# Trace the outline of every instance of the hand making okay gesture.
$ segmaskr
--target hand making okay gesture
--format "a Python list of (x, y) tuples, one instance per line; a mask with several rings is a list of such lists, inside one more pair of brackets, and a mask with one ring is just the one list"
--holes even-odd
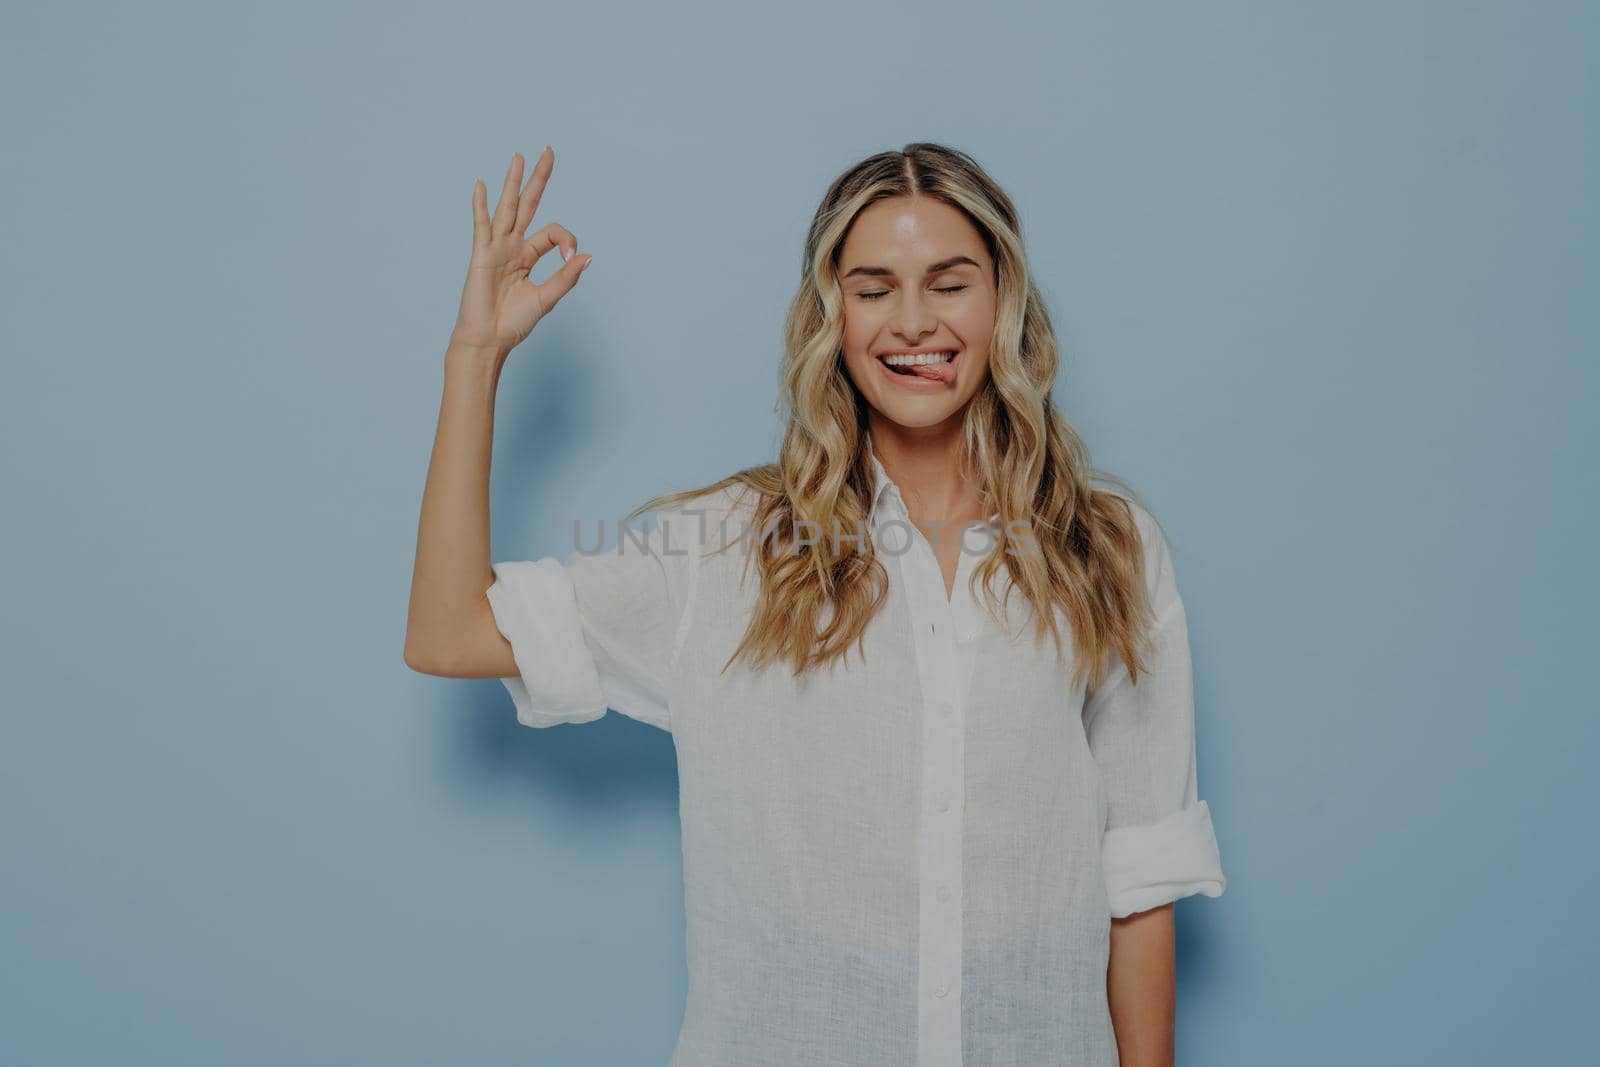
[[(480, 180), (473, 182), (473, 240), (468, 272), (451, 338), (451, 344), (504, 353), (515, 347), (576, 283), (592, 257), (576, 254), (577, 242), (573, 234), (558, 223), (548, 223), (529, 236), (525, 233), (533, 218), (553, 168), (553, 151), (547, 144), (539, 156), (525, 186), (521, 185), (525, 158), (515, 152), (492, 218), (487, 213), (485, 184)], [(565, 264), (541, 284), (533, 283), (528, 274), (536, 262), (552, 248), (559, 248)]]

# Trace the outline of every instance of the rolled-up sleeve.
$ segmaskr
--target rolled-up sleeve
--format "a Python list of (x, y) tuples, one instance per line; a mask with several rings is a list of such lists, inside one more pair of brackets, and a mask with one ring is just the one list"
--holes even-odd
[(1145, 574), (1154, 620), (1146, 661), (1147, 670), (1134, 685), (1119, 656), (1101, 684), (1087, 695), (1084, 708), (1085, 733), (1099, 771), (1106, 805), (1101, 859), (1113, 917), (1122, 917), (1191, 895), (1220, 896), (1226, 885), (1209, 808), (1198, 796), (1193, 684), (1186, 618), (1166, 542), (1150, 513), (1130, 500), (1144, 546)]
[(671, 673), (692, 588), (694, 552), (701, 522), (697, 513), (662, 512), (649, 530), (621, 527), (615, 546), (596, 551), (574, 550), (563, 561), (554, 557), (493, 563), (494, 581), (486, 593), (498, 628), (511, 646), (519, 674), (501, 679), (511, 696), (519, 722), (532, 728), (597, 720), (610, 709), (670, 732)]

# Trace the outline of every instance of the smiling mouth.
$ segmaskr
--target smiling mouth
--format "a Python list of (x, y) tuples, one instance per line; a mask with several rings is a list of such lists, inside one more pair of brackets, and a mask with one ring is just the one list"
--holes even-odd
[(949, 384), (955, 380), (954, 366), (962, 351), (957, 349), (934, 353), (894, 353), (880, 354), (876, 357), (886, 372), (898, 382), (905, 384), (925, 384), (930, 385)]

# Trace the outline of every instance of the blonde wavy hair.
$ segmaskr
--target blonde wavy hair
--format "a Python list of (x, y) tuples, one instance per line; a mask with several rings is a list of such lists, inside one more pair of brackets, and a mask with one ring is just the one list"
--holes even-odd
[[(1093, 480), (1111, 481), (1135, 502), (1139, 499), (1125, 483), (1090, 466), (1086, 445), (1050, 400), (1060, 356), (1046, 306), (1028, 271), (1017, 213), (1009, 197), (969, 155), (944, 145), (920, 142), (863, 159), (833, 180), (815, 214), (806, 237), (801, 283), (787, 314), (779, 410), (787, 422), (778, 461), (743, 469), (707, 486), (656, 496), (628, 516), (688, 502), (738, 483), (755, 492), (754, 541), (744, 541), (759, 569), (762, 587), (748, 629), (723, 670), (743, 656), (754, 670), (776, 661), (788, 662), (796, 677), (857, 647), (888, 593), (888, 575), (868, 536), (800, 537), (801, 524), (858, 535), (865, 528), (873, 489), (865, 401), (846, 372), (843, 359), (844, 307), (837, 267), (840, 249), (855, 218), (867, 206), (890, 197), (928, 196), (959, 209), (981, 234), (996, 266), (998, 297), (987, 379), (965, 408), (962, 453), (966, 469), (976, 471), (986, 513), (1000, 513), (995, 547), (973, 571), (969, 591), (978, 583), (992, 614), (999, 606), (991, 582), (1002, 568), (1033, 609), (1035, 644), (1047, 633), (1062, 657), (1061, 635), (1054, 608), (1066, 614), (1077, 655), (1073, 679), (1099, 685), (1111, 650), (1122, 657), (1134, 682), (1145, 668), (1140, 649), (1150, 624), (1140, 533), (1127, 499), (1092, 486)], [(1018, 546), (1011, 537), (1016, 519), (1027, 521), (1031, 543)]]

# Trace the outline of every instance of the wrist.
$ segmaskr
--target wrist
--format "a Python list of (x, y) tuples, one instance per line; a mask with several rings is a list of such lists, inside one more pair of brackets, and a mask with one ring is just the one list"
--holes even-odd
[(447, 344), (446, 363), (471, 362), (499, 366), (509, 354), (509, 349), (499, 344), (486, 344), (467, 341), (458, 337), (453, 332)]

